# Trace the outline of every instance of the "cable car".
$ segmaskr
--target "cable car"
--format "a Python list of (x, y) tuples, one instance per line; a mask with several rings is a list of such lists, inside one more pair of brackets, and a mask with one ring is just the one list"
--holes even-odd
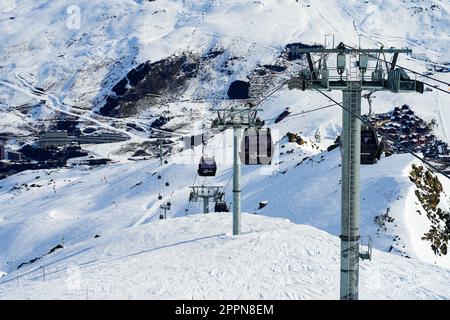
[(189, 195), (189, 202), (196, 202), (198, 199), (195, 193), (193, 192), (195, 191), (191, 191)]
[(214, 210), (216, 212), (229, 212), (229, 209), (226, 202), (222, 201), (219, 201), (215, 203)]
[(371, 260), (372, 256), (372, 241), (371, 237), (361, 237), (361, 239), (359, 251), (359, 257), (363, 260)]
[(346, 55), (343, 53), (338, 53), (337, 56), (337, 70), (338, 74), (342, 75), (345, 71), (346, 65)]
[(365, 127), (361, 128), (361, 164), (365, 165), (374, 164), (380, 159), (383, 149), (383, 143), (379, 141), (375, 130)]
[(198, 167), (198, 174), (203, 177), (214, 176), (216, 175), (217, 167), (214, 157), (206, 157), (202, 156)]
[(424, 83), (420, 81), (414, 80), (411, 79), (403, 68), (397, 68), (394, 70), (390, 70), (388, 73), (387, 86), (391, 91), (396, 92), (415, 90), (416, 92), (423, 93), (424, 91)]
[(265, 128), (257, 129), (253, 128), (249, 128), (244, 130), (243, 138), (241, 144), (241, 150), (240, 154), (241, 162), (246, 165), (271, 165), (274, 149), (271, 131), (269, 128)]

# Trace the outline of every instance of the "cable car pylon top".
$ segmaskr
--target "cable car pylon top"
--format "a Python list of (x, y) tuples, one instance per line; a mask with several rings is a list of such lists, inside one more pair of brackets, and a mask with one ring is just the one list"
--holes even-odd
[[(349, 81), (356, 81), (360, 83), (360, 88), (364, 90), (400, 92), (415, 91), (420, 93), (424, 93), (424, 83), (410, 78), (407, 74), (405, 70), (396, 66), (399, 54), (402, 53), (412, 54), (411, 50), (406, 48), (400, 49), (390, 48), (368, 49), (352, 48), (345, 45), (342, 42), (335, 48), (328, 49), (324, 48), (299, 48), (295, 49), (297, 53), (305, 54), (308, 62), (308, 68), (301, 70), (299, 76), (293, 78), (288, 81), (288, 85), (289, 89), (299, 89), (304, 90), (314, 88), (324, 90), (342, 90), (349, 87)], [(389, 68), (383, 69), (380, 56), (382, 54), (394, 54)], [(328, 68), (327, 59), (332, 54), (336, 54), (336, 68)], [(347, 64), (347, 55), (354, 56), (359, 55), (359, 59), (356, 61), (355, 65)], [(318, 64), (312, 62), (312, 53), (322, 54)], [(376, 64), (373, 68), (369, 64), (369, 58), (376, 60)], [(365, 76), (371, 71), (371, 77)], [(331, 73), (335, 71), (337, 75)]]
[(382, 47), (377, 49), (370, 49), (354, 48), (347, 46), (341, 41), (335, 48), (323, 48), (319, 47), (305, 48), (297, 48), (293, 49), (297, 53), (341, 53), (345, 54), (360, 53), (374, 54), (379, 53), (401, 53), (412, 54), (412, 50), (408, 48), (386, 48)]
[(264, 121), (257, 117), (257, 112), (262, 110), (262, 109), (250, 107), (244, 107), (238, 108), (233, 107), (229, 108), (214, 108), (210, 110), (217, 113), (218, 117), (214, 120), (212, 124), (212, 128), (216, 128), (223, 129), (237, 127), (261, 127), (264, 125)]
[(198, 185), (196, 186), (189, 186), (190, 190), (191, 189), (189, 197), (189, 202), (198, 202), (203, 201), (204, 209), (204, 214), (209, 213), (209, 200), (216, 201), (214, 202), (220, 201), (223, 197), (223, 192), (219, 191), (223, 188), (220, 186), (212, 186)]

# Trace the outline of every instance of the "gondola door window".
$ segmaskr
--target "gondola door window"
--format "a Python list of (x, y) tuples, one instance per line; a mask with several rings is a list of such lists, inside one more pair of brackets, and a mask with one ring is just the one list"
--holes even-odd
[[(258, 131), (254, 128), (249, 128), (244, 131), (243, 151), (242, 149), (241, 152), (241, 160), (244, 164), (249, 165), (257, 165), (258, 163)], [(244, 157), (244, 159), (242, 159), (242, 154)]]

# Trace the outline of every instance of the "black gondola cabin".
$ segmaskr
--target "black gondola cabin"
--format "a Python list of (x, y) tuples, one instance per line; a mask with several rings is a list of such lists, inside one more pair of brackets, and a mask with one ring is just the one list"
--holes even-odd
[(214, 209), (215, 212), (229, 212), (229, 209), (226, 203), (227, 202), (220, 201), (218, 202), (216, 202)]
[(361, 128), (361, 164), (364, 165), (374, 164), (380, 159), (383, 149), (382, 142), (381, 144), (374, 129), (366, 128)]
[(209, 158), (207, 157), (202, 156), (198, 167), (198, 174), (203, 177), (214, 176), (216, 175), (217, 167), (214, 157)]

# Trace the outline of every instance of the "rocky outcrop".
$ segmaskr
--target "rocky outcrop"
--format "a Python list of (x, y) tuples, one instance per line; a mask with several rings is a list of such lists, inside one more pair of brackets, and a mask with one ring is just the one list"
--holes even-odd
[(101, 115), (113, 117), (126, 117), (136, 115), (142, 107), (159, 104), (162, 95), (166, 101), (184, 92), (188, 84), (188, 80), (197, 76), (199, 66), (199, 62), (186, 52), (180, 55), (175, 55), (153, 63), (146, 62), (129, 71), (126, 77), (122, 79), (113, 86), (111, 94), (106, 98), (105, 103), (99, 110)]
[(422, 166), (412, 165), (412, 169), (410, 172), (410, 180), (415, 184), (416, 188), (415, 194), (431, 223), (430, 230), (423, 235), (422, 239), (431, 242), (431, 248), (436, 255), (447, 255), (448, 251), (448, 244), (450, 236), (450, 212), (443, 210), (439, 205), (441, 201), (441, 197), (444, 196), (442, 184), (436, 176)]

